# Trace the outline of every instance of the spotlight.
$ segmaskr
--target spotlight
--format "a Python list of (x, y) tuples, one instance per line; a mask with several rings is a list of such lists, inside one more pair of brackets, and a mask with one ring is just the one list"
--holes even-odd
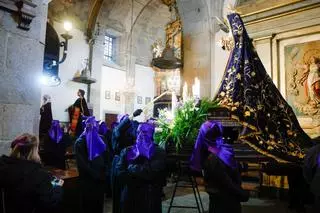
[(39, 80), (42, 85), (47, 85), (48, 83), (48, 77), (46, 75), (42, 75)]
[(43, 75), (40, 77), (40, 81), (42, 85), (49, 86), (56, 86), (60, 85), (61, 81), (61, 79), (57, 76), (52, 75), (52, 76), (47, 75)]

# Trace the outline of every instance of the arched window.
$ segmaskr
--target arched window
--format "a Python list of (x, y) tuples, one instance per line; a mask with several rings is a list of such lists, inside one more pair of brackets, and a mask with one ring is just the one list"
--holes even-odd
[(110, 61), (114, 62), (115, 60), (114, 56), (115, 54), (115, 40), (116, 38), (108, 34), (105, 35), (104, 44), (104, 58), (105, 60), (110, 62)]

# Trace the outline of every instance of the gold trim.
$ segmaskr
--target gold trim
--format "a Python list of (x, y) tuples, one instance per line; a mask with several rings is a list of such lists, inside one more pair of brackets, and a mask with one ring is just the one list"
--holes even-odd
[(260, 40), (265, 40), (269, 39), (269, 40), (273, 39), (274, 35), (270, 35), (268, 36), (260, 37), (253, 39), (253, 42), (262, 41)]
[[(289, 161), (284, 160), (269, 153), (259, 148), (255, 145), (246, 140), (245, 138), (258, 135), (262, 134), (259, 132), (255, 126), (251, 125), (246, 122), (240, 121), (239, 117), (235, 115), (230, 115), (232, 116), (230, 117), (236, 120), (242, 125), (249, 128), (254, 131), (257, 131), (252, 133), (244, 135), (245, 136), (240, 136), (239, 139), (250, 146), (252, 148), (261, 154), (271, 158), (281, 163), (289, 163)], [(222, 105), (222, 107), (229, 109), (229, 107)], [(230, 113), (232, 114), (232, 112)]]
[[(248, 127), (251, 129), (255, 131), (258, 131), (256, 127), (246, 122), (240, 120), (238, 116), (234, 115), (231, 115), (231, 119), (232, 118), (236, 120), (242, 124), (243, 126)], [(257, 132), (257, 133), (261, 134), (258, 132)]]
[[(301, 2), (304, 0), (296, 0), (292, 2), (283, 3), (275, 6), (272, 6), (268, 8), (258, 10), (250, 13), (245, 14), (244, 13), (242, 17), (244, 18), (245, 17), (253, 15), (264, 12), (276, 9), (282, 7), (295, 4), (299, 2)], [(242, 8), (249, 7), (246, 5), (242, 6), (235, 8), (240, 11), (241, 11)]]
[(277, 161), (277, 162), (284, 163), (289, 163), (289, 161), (286, 161), (279, 158), (269, 153), (268, 153), (257, 147), (248, 141), (244, 139), (239, 138), (241, 139), (239, 140), (241, 140), (245, 143), (247, 144), (252, 148), (263, 155), (264, 155), (273, 159)]
[[(250, 21), (246, 22), (245, 25), (246, 26), (262, 22), (274, 19), (279, 18), (290, 15), (295, 14), (299, 12), (302, 12), (320, 7), (320, 3), (316, 3), (308, 6), (293, 10), (283, 13), (276, 15), (269, 16), (261, 19)], [(246, 16), (241, 16), (244, 17)]]

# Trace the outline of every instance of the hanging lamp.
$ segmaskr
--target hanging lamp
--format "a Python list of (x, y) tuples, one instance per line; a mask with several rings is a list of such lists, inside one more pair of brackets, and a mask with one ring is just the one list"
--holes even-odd
[[(151, 65), (161, 69), (175, 69), (180, 68), (182, 67), (182, 63), (181, 59), (177, 58), (174, 53), (174, 48), (167, 44), (161, 55), (161, 57), (155, 58), (152, 59)], [(177, 17), (177, 6), (175, 1), (173, 0), (162, 1), (164, 3), (170, 7), (170, 11), (171, 13), (175, 13), (175, 17)]]
[(161, 57), (157, 58), (153, 58), (152, 63), (152, 65), (158, 68), (163, 69), (176, 69), (182, 67), (182, 63), (181, 60), (174, 56), (174, 50), (172, 47), (168, 46), (163, 50)]

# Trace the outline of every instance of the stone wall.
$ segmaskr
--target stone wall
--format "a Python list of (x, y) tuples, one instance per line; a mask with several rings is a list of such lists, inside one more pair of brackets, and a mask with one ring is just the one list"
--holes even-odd
[(36, 0), (32, 1), (38, 6), (35, 9), (36, 15), (31, 24), (29, 32), (17, 28), (17, 24), (10, 13), (0, 9), (0, 97), (0, 154), (7, 153), (9, 146), (8, 142), (18, 135), (25, 132), (37, 134), (39, 121), (40, 95), (40, 86), (36, 80), (42, 71), (44, 51), (44, 43), (46, 26), (47, 12), (47, 4), (42, 0)]

